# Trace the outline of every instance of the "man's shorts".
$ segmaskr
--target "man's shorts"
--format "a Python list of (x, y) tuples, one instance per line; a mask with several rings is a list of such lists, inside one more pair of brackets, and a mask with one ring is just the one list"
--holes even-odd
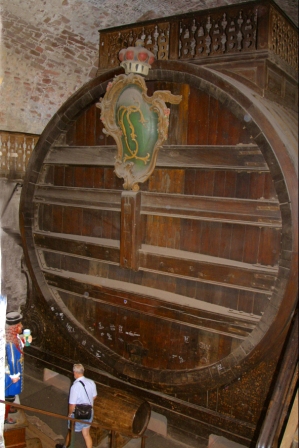
[[(93, 411), (92, 409), (92, 414), (90, 419), (88, 420), (82, 420), (82, 424), (81, 422), (75, 422), (75, 432), (81, 432), (83, 428), (84, 428), (92, 426), (83, 422), (92, 422), (93, 418)], [(68, 421), (68, 429), (70, 429), (71, 428), (70, 421)], [(74, 414), (71, 414), (71, 417), (74, 418)]]

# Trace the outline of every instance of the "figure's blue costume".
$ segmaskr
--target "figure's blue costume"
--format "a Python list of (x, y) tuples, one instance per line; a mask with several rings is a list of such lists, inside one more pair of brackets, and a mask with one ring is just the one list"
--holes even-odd
[[(5, 374), (5, 396), (13, 396), (17, 395), (21, 393), (23, 389), (23, 378), (24, 358), (21, 346), (17, 347), (14, 343), (8, 342), (6, 345), (7, 366)], [(12, 382), (12, 378), (20, 376), (20, 380), (15, 383)]]

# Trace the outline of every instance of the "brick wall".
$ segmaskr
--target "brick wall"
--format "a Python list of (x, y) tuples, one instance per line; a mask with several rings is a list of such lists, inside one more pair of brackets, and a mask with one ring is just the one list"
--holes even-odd
[[(52, 116), (68, 97), (86, 82), (95, 76), (98, 63), (98, 44), (87, 41), (68, 26), (69, 19), (63, 16), (55, 17), (48, 16), (42, 17), (42, 22), (37, 24), (31, 23), (4, 9), (2, 16), (2, 37), (1, 72), (0, 76), (3, 80), (1, 88), (0, 119), (0, 130), (15, 131), (36, 134), (40, 134)], [(94, 30), (96, 40), (98, 40), (98, 32)]]

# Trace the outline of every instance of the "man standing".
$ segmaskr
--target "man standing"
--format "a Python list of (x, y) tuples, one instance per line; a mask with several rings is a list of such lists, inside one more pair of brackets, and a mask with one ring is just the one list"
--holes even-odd
[[(89, 379), (84, 376), (84, 368), (82, 364), (74, 364), (73, 368), (73, 372), (75, 380), (71, 387), (69, 397), (68, 416), (74, 418), (74, 411), (77, 404), (82, 404), (89, 403), (93, 406), (93, 402), (97, 395), (96, 385), (93, 380)], [(87, 421), (82, 419), (82, 422), (75, 422), (75, 432), (82, 432), (85, 442), (87, 448), (92, 448), (92, 439), (90, 435), (90, 425), (83, 422)], [(56, 448), (66, 448), (70, 445), (71, 437), (70, 421), (68, 424), (68, 431), (64, 445), (60, 444), (56, 444)], [(86, 420), (89, 422), (92, 422), (93, 416), (93, 410), (92, 415), (90, 420)]]

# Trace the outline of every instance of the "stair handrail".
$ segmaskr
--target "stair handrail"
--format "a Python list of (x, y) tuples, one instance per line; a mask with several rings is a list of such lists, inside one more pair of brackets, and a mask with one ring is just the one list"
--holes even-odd
[[(14, 402), (13, 405), (15, 408), (43, 414), (49, 416), (65, 420), (69, 420), (71, 423), (71, 434), (70, 447), (73, 447), (74, 437), (74, 430), (75, 422), (79, 422), (82, 423), (82, 420), (54, 413), (49, 411), (45, 411), (40, 409), (19, 404)], [(117, 444), (116, 437), (116, 431), (108, 427), (97, 422), (92, 422), (84, 421), (84, 423), (88, 424), (95, 427), (101, 428), (110, 432), (110, 448), (116, 448)], [(141, 436), (141, 448), (145, 448), (145, 436)], [(12, 405), (12, 403), (4, 400), (0, 400), (0, 403), (7, 405)]]

